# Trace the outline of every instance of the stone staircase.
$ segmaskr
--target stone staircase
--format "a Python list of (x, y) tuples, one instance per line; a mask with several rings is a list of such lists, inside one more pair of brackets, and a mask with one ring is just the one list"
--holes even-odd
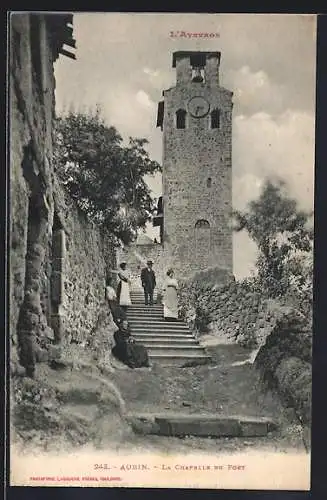
[(156, 304), (156, 296), (154, 306), (144, 305), (144, 298), (143, 289), (134, 288), (131, 291), (132, 306), (127, 309), (127, 318), (131, 328), (131, 332), (136, 341), (144, 345), (148, 351), (150, 362), (158, 362), (162, 364), (183, 366), (208, 363), (210, 358), (205, 351), (204, 347), (200, 346), (198, 341), (189, 329), (188, 325), (180, 320), (173, 322), (168, 322), (164, 320), (163, 313), (163, 304)]

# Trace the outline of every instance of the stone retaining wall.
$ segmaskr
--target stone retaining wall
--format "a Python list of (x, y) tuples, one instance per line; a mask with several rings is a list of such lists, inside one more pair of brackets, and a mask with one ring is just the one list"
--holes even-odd
[(35, 361), (35, 336), (40, 328), (47, 322), (41, 307), (41, 290), (48, 254), (48, 242), (51, 237), (51, 232), (54, 209), (51, 177), (53, 173), (52, 161), (53, 153), (52, 133), (54, 102), (54, 80), (53, 63), (56, 56), (48, 24), (44, 15), (33, 16), (27, 13), (13, 13), (10, 18), (11, 26), (9, 79), (10, 87), (10, 276), (10, 319), (11, 361), (16, 362), (19, 354), (20, 361), (29, 373), (33, 377)]
[[(59, 184), (55, 181), (55, 199), (56, 209), (65, 232), (65, 255), (62, 272), (63, 288), (63, 297), (58, 309), (63, 322), (63, 340), (68, 342), (72, 340), (78, 342), (85, 342), (90, 332), (96, 323), (101, 309), (105, 302), (105, 286), (106, 278), (112, 268), (116, 268), (115, 249), (109, 235), (102, 234), (98, 228), (86, 220), (85, 215), (81, 212)], [(55, 272), (52, 268), (52, 279)]]
[(114, 266), (114, 249), (109, 237), (105, 237), (80, 214), (58, 183), (53, 160), (53, 134), (55, 99), (55, 82), (53, 65), (64, 38), (54, 39), (53, 22), (57, 22), (64, 31), (64, 18), (43, 14), (16, 13), (11, 16), (9, 77), (10, 83), (10, 328), (11, 350), (10, 354), (12, 371), (18, 370), (34, 377), (35, 363), (59, 355), (61, 342), (73, 338), (82, 340), (97, 321), (100, 305), (104, 300), (105, 277), (109, 267)]
[(255, 366), (262, 372), (263, 378), (269, 385), (275, 387), (287, 405), (294, 407), (301, 421), (306, 425), (310, 425), (311, 419), (311, 353), (312, 335), (311, 314), (305, 315), (285, 298), (281, 301), (267, 299), (261, 295), (253, 283), (249, 280), (241, 282), (230, 282), (223, 286), (213, 286), (209, 284), (192, 283), (184, 284), (180, 291), (180, 314), (194, 329), (198, 330), (200, 334), (209, 331), (213, 334), (223, 333), (229, 338), (251, 349), (256, 349)]

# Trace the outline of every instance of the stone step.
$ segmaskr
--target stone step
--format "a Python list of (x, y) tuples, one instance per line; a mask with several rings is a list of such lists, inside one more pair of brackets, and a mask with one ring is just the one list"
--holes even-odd
[(156, 322), (163, 321), (163, 317), (159, 315), (157, 316), (144, 316), (136, 315), (138, 316), (132, 315), (131, 317), (128, 313), (127, 315), (127, 321), (130, 323), (137, 323), (138, 321), (148, 324), (146, 325), (150, 325), (154, 320)]
[(163, 347), (161, 346), (168, 347), (181, 346), (185, 347), (192, 346), (199, 346), (198, 340), (192, 338), (188, 339), (156, 338), (139, 337), (135, 337), (136, 342), (145, 346), (146, 347), (153, 347), (151, 346), (159, 347)]
[(156, 320), (160, 319), (163, 320), (163, 312), (158, 312), (154, 313), (152, 312), (151, 314), (147, 312), (127, 312), (127, 317), (131, 318), (132, 319), (148, 320), (152, 318), (156, 319)]
[(145, 308), (149, 309), (151, 308), (153, 309), (158, 308), (162, 308), (163, 310), (163, 305), (155, 302), (154, 303), (152, 306), (149, 304), (145, 304), (144, 301), (136, 301), (133, 299), (131, 299), (132, 303), (133, 304), (129, 307), (135, 308), (134, 307), (139, 309), (141, 308)]
[(155, 316), (150, 315), (146, 317), (134, 315), (131, 315), (127, 314), (127, 315), (133, 323), (137, 322), (141, 324), (149, 324), (150, 320), (152, 325), (153, 323), (168, 326), (179, 326), (184, 325), (182, 326), (189, 327), (186, 323), (181, 320), (169, 321), (165, 320), (164, 317), (159, 315)]
[(133, 321), (128, 320), (130, 327), (132, 331), (142, 329), (154, 331), (168, 331), (166, 332), (173, 331), (189, 331), (189, 329), (187, 325), (183, 324), (166, 324), (162, 322), (156, 322), (152, 321), (146, 322), (140, 322), (136, 321), (132, 322)]
[(147, 341), (153, 341), (151, 340), (160, 341), (170, 341), (175, 342), (179, 341), (190, 342), (190, 341), (198, 343), (198, 340), (194, 338), (195, 337), (190, 334), (185, 335), (173, 334), (160, 333), (158, 334), (147, 333), (143, 333), (139, 332), (141, 333), (133, 333), (133, 337), (137, 340), (143, 339)]
[(128, 316), (138, 316), (141, 318), (143, 317), (144, 319), (147, 318), (155, 317), (156, 318), (160, 317), (162, 320), (164, 319), (163, 310), (150, 311), (144, 310), (128, 310), (127, 313)]
[(168, 354), (154, 353), (149, 355), (150, 361), (153, 363), (157, 363), (162, 365), (171, 366), (177, 366), (181, 367), (189, 365), (190, 366), (208, 364), (211, 360), (210, 356), (203, 354), (198, 353), (194, 354), (183, 355), (179, 354)]
[[(142, 297), (136, 297), (132, 295), (131, 294), (131, 299), (134, 299), (137, 303), (139, 305), (145, 305), (144, 302), (144, 296)], [(153, 305), (161, 306), (163, 304), (156, 302), (157, 298), (158, 297), (153, 297)]]
[(229, 437), (247, 438), (254, 437), (265, 437), (269, 432), (274, 431), (278, 428), (277, 424), (272, 419), (261, 417), (233, 416), (220, 416), (209, 414), (167, 414), (129, 414), (127, 417), (132, 426), (136, 429), (142, 428), (143, 433), (178, 437), (192, 436), (199, 437), (212, 437), (216, 438)]
[[(141, 297), (131, 296), (132, 303), (143, 304), (143, 305), (145, 304), (145, 300), (144, 296)], [(154, 304), (161, 305), (161, 304), (157, 302), (157, 297), (154, 297), (153, 300)]]
[(145, 302), (141, 303), (132, 302), (132, 305), (129, 306), (127, 310), (129, 311), (132, 310), (153, 312), (159, 311), (163, 311), (163, 305), (161, 304), (146, 305), (143, 303)]
[(169, 321), (165, 320), (163, 316), (160, 315), (152, 316), (149, 315), (145, 317), (141, 315), (140, 316), (136, 315), (129, 315), (127, 314), (131, 321), (146, 324), (152, 323), (159, 324), (169, 327), (178, 326), (176, 327), (181, 326), (188, 327), (188, 325), (184, 322), (180, 320), (173, 321)]
[[(142, 298), (136, 297), (132, 297), (131, 295), (131, 300), (135, 300), (137, 305), (145, 305), (145, 300), (143, 296)], [(157, 300), (154, 296), (153, 305), (161, 306), (164, 304), (160, 303), (157, 303), (156, 300)]]
[[(159, 343), (142, 342), (142, 344), (147, 350), (150, 357), (153, 355), (159, 354), (168, 355), (173, 354), (184, 355), (188, 356), (190, 354), (203, 354), (204, 352), (199, 345), (193, 344), (190, 345), (186, 343), (182, 344), (174, 344), (172, 345)], [(136, 343), (141, 344), (141, 341)]]
[[(144, 338), (153, 339), (159, 339), (157, 340), (163, 339), (170, 340), (168, 339), (175, 340), (194, 340), (194, 337), (185, 335), (184, 337), (180, 337), (177, 333), (167, 336), (165, 332), (156, 333), (154, 332), (149, 331), (143, 332), (144, 331), (135, 332), (131, 331), (132, 336), (136, 338), (134, 339), (139, 339), (140, 337)], [(198, 345), (200, 345), (199, 342)]]
[(190, 333), (168, 332), (170, 333), (164, 332), (158, 332), (152, 333), (140, 331), (141, 332), (131, 332), (133, 336), (137, 339), (141, 337), (143, 338), (150, 339), (172, 339), (179, 340), (177, 339), (184, 340), (182, 339), (188, 340), (188, 339), (192, 340), (196, 340), (194, 336)]
[(156, 308), (153, 306), (143, 306), (142, 308), (138, 308), (130, 306), (127, 310), (127, 314), (145, 314), (148, 316), (159, 314), (163, 317), (163, 308)]
[[(145, 301), (143, 296), (142, 300), (141, 298), (131, 297), (132, 304), (139, 305), (145, 305)], [(154, 299), (154, 304), (152, 305), (162, 305), (162, 304), (157, 302), (155, 297)]]
[(141, 303), (132, 302), (132, 306), (131, 304), (127, 309), (128, 311), (132, 310), (143, 311), (155, 312), (156, 311), (163, 311), (163, 305), (161, 304), (146, 305), (145, 304), (140, 302)]
[[(170, 331), (168, 332), (164, 330), (153, 330), (149, 329), (132, 329), (130, 330), (132, 335), (136, 337), (139, 336), (150, 336), (158, 338), (164, 337), (169, 335), (172, 339), (174, 337), (178, 337), (182, 334), (181, 331)], [(191, 334), (187, 334), (187, 331), (185, 334), (185, 338), (193, 338), (195, 337)]]
[(161, 304), (145, 305), (144, 302), (142, 303), (135, 303), (128, 307), (128, 311), (135, 310), (150, 311), (148, 312), (155, 311), (162, 311), (163, 309), (163, 305)]

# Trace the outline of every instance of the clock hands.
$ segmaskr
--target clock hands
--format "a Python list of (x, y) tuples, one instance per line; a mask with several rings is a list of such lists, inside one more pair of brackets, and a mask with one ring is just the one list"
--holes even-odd
[(208, 102), (202, 97), (198, 96), (191, 98), (188, 104), (188, 107), (189, 111), (193, 117), (200, 118), (204, 116), (209, 112), (210, 106)]
[(203, 110), (203, 106), (197, 106), (195, 112), (196, 115), (198, 115), (201, 109), (202, 110)]

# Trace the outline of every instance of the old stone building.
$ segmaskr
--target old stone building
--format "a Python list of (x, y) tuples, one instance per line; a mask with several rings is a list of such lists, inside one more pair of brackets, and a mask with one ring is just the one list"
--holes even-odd
[(96, 228), (92, 226), (78, 210), (57, 181), (53, 159), (55, 106), (55, 94), (54, 61), (62, 54), (74, 59), (73, 16), (68, 14), (46, 14), (12, 13), (10, 20), (9, 90), (10, 140), (10, 319), (11, 361), (14, 370), (19, 361), (28, 375), (33, 377), (36, 362), (57, 356), (63, 342), (73, 337), (79, 341), (88, 334), (96, 322), (104, 295), (105, 275), (114, 259), (110, 246)]
[[(178, 278), (187, 278), (198, 272), (219, 270), (227, 275), (232, 275), (232, 230), (231, 223), (232, 199), (232, 92), (220, 86), (219, 77), (220, 52), (174, 52), (173, 57), (173, 66), (176, 70), (176, 85), (163, 92), (164, 100), (159, 103), (157, 124), (163, 131), (163, 263), (176, 269)], [(160, 219), (155, 218), (154, 224), (158, 224)]]

